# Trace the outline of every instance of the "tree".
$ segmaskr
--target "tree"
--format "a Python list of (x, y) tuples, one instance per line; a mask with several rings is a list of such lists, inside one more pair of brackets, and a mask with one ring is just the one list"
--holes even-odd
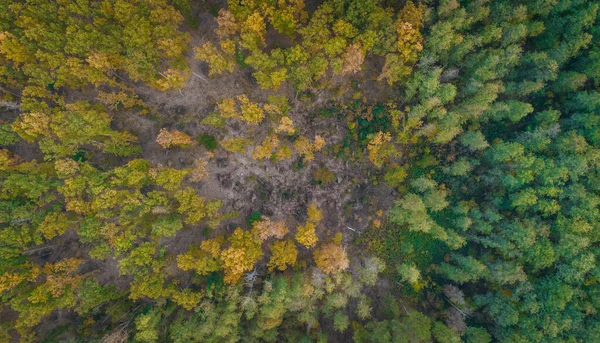
[(275, 150), (279, 146), (279, 142), (278, 138), (274, 135), (268, 135), (265, 139), (259, 146), (257, 146), (252, 154), (252, 158), (256, 160), (262, 160), (271, 158)]
[(232, 137), (224, 139), (220, 142), (222, 147), (226, 150), (230, 152), (241, 153), (245, 153), (247, 147), (252, 144), (251, 140), (245, 137)]
[(242, 41), (242, 46), (247, 49), (253, 51), (259, 50), (265, 43), (266, 25), (263, 16), (256, 11), (246, 18), (245, 22), (241, 26), (241, 32), (240, 37)]
[(237, 110), (235, 100), (232, 98), (227, 98), (218, 103), (217, 106), (222, 117), (227, 118), (240, 118), (240, 115)]
[(221, 38), (227, 36), (235, 35), (239, 30), (239, 25), (231, 12), (223, 8), (219, 10), (217, 19), (218, 27), (215, 31)]
[(293, 267), (295, 265), (297, 257), (297, 249), (295, 244), (290, 239), (283, 241), (278, 241), (274, 242), (271, 246), (272, 255), (267, 265), (268, 271), (278, 270), (283, 271), (289, 267)]
[(279, 239), (281, 239), (288, 233), (288, 229), (284, 221), (272, 222), (269, 217), (263, 216), (260, 221), (257, 221), (252, 224), (253, 230), (256, 230), (259, 238), (264, 241), (272, 237)]
[(218, 225), (219, 219), (219, 211), (222, 205), (220, 201), (216, 200), (206, 201), (206, 199), (197, 195), (194, 189), (188, 187), (184, 189), (176, 192), (175, 197), (179, 203), (178, 212), (185, 215), (184, 222), (188, 224), (194, 224), (205, 218), (209, 219), (209, 224), (212, 226)]
[[(122, 1), (114, 4), (102, 3), (91, 3), (81, 7), (61, 3), (45, 4), (23, 4), (6, 8), (3, 14), (6, 24), (3, 29), (0, 47), (0, 54), (11, 67), (27, 79), (27, 83), (35, 85), (61, 87), (81, 87), (91, 83), (95, 85), (114, 84), (116, 71), (125, 71), (133, 81), (143, 81), (159, 87), (169, 86), (156, 81), (161, 79), (160, 72), (161, 62), (165, 61), (171, 63), (182, 55), (186, 49), (190, 36), (178, 30), (183, 18), (180, 13), (164, 1), (153, 2), (142, 8), (129, 1)], [(119, 10), (112, 10), (113, 6)]]
[(380, 131), (372, 137), (367, 147), (369, 152), (369, 158), (375, 166), (380, 167), (392, 156), (396, 153), (395, 147), (391, 143), (391, 134)]
[(257, 104), (250, 101), (246, 95), (241, 95), (236, 98), (240, 102), (241, 114), (241, 119), (251, 124), (256, 125), (260, 123), (263, 119), (265, 115), (263, 110)]
[(348, 268), (349, 263), (345, 249), (341, 245), (331, 242), (322, 245), (322, 246), (315, 250), (313, 255), (315, 262), (320, 269), (329, 274), (334, 274), (344, 270)]
[(212, 76), (226, 72), (232, 72), (235, 70), (236, 64), (234, 56), (235, 48), (232, 41), (221, 41), (221, 48), (223, 52), (220, 51), (210, 42), (205, 43), (202, 47), (194, 47), (195, 59), (205, 62), (209, 64), (209, 75)]
[(341, 75), (356, 73), (360, 71), (366, 55), (359, 44), (353, 44), (347, 48), (342, 57), (342, 64)]
[(467, 343), (487, 343), (491, 342), (492, 339), (489, 333), (484, 329), (480, 327), (468, 327), (466, 332), (465, 339)]
[(185, 254), (177, 255), (177, 266), (183, 270), (193, 270), (202, 275), (221, 270), (222, 266), (222, 261), (220, 258), (221, 247), (224, 243), (224, 236), (219, 236), (209, 240), (202, 241), (199, 249), (197, 246), (190, 246)]
[(349, 319), (347, 315), (340, 311), (337, 311), (334, 316), (334, 329), (340, 332), (343, 332), (348, 328), (349, 324)]
[(228, 238), (229, 246), (221, 252), (221, 257), (225, 274), (225, 282), (231, 284), (237, 283), (245, 272), (251, 270), (262, 256), (261, 241), (256, 235), (249, 231), (242, 231), (239, 227), (234, 231), (233, 235)]
[(289, 134), (294, 134), (296, 131), (293, 121), (289, 116), (283, 116), (281, 118), (279, 126), (276, 128), (276, 132), (280, 133)]
[(319, 223), (322, 219), (322, 213), (321, 211), (316, 203), (311, 203), (308, 208), (307, 211), (308, 221), (315, 224), (315, 225)]
[(209, 174), (207, 170), (208, 162), (207, 160), (203, 158), (199, 158), (194, 161), (193, 168), (190, 174), (190, 176), (189, 180), (192, 182), (200, 182), (209, 178)]
[(315, 229), (315, 224), (311, 223), (312, 222), (308, 222), (303, 226), (298, 226), (297, 231), (295, 238), (298, 242), (308, 248), (315, 246), (318, 241), (318, 237), (316, 236)]
[(409, 264), (403, 263), (399, 265), (397, 269), (398, 273), (403, 281), (414, 285), (418, 283), (421, 278), (421, 274), (420, 272), (414, 264)]
[(161, 146), (166, 149), (176, 146), (184, 147), (188, 146), (192, 144), (192, 140), (190, 136), (183, 132), (176, 130), (168, 130), (164, 128), (160, 130), (160, 131), (155, 141)]

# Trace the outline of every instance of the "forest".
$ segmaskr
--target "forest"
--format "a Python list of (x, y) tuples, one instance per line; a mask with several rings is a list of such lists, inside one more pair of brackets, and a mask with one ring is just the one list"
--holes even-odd
[(0, 0), (0, 342), (192, 343), (275, 342), (324, 343), (600, 343), (600, 0)]

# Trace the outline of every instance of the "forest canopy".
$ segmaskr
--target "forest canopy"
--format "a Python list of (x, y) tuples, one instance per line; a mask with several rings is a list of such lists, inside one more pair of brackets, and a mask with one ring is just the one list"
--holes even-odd
[(96, 342), (100, 343), (213, 342), (589, 343), (600, 339), (600, 0), (319, 0), (77, 0), (0, 0), (0, 342)]

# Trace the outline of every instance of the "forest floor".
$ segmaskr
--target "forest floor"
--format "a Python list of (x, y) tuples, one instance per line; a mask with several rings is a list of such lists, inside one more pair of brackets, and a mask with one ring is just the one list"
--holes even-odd
[[(191, 48), (185, 58), (193, 73), (181, 91), (160, 92), (140, 83), (125, 81), (150, 108), (150, 114), (144, 116), (135, 111), (112, 112), (114, 129), (126, 130), (137, 136), (142, 149), (142, 157), (154, 163), (180, 169), (190, 167), (196, 159), (209, 156), (208, 179), (192, 185), (200, 196), (223, 203), (222, 213), (238, 212), (238, 216), (223, 222), (219, 228), (209, 231), (200, 225), (179, 231), (175, 237), (163, 239), (172, 255), (184, 253), (190, 244), (196, 244), (210, 237), (232, 232), (238, 227), (248, 228), (248, 215), (257, 211), (275, 221), (284, 220), (293, 235), (297, 226), (304, 224), (309, 203), (317, 203), (323, 214), (323, 219), (316, 232), (322, 242), (341, 232), (343, 236), (342, 244), (347, 248), (349, 256), (363, 255), (359, 247), (351, 244), (355, 237), (371, 227), (372, 221), (390, 208), (395, 198), (395, 191), (384, 183), (372, 184), (370, 175), (379, 171), (365, 158), (358, 162), (336, 157), (329, 147), (343, 142), (349, 128), (344, 117), (331, 116), (326, 118), (318, 115), (320, 110), (332, 106), (332, 99), (337, 105), (353, 101), (359, 91), (361, 100), (366, 103), (377, 103), (396, 96), (394, 89), (376, 80), (376, 75), (369, 75), (367, 71), (381, 70), (382, 60), (370, 59), (364, 72), (350, 77), (333, 76), (318, 86), (319, 92), (303, 96), (286, 84), (277, 91), (263, 90), (254, 81), (250, 69), (238, 68), (232, 73), (209, 78), (206, 65), (194, 59)], [(215, 108), (218, 101), (245, 94), (254, 102), (265, 103), (269, 95), (286, 96), (291, 107), (289, 114), (300, 134), (312, 137), (319, 135), (325, 139), (326, 146), (323, 152), (315, 154), (315, 160), (298, 167), (299, 158), (274, 163), (270, 160), (256, 161), (247, 154), (232, 154), (219, 147), (212, 156), (201, 144), (195, 144), (187, 148), (164, 149), (155, 142), (161, 128), (181, 130), (193, 137), (203, 134), (215, 136), (219, 141), (225, 137), (248, 136), (257, 144), (273, 129), (268, 125), (250, 126), (239, 121), (229, 121), (223, 131), (200, 123)], [(209, 40), (216, 40), (216, 22), (210, 13), (198, 13), (199, 25), (197, 29), (188, 29), (191, 39), (190, 46), (201, 46)], [(130, 279), (119, 275), (117, 262), (112, 258), (87, 266), (91, 269), (98, 269), (98, 278), (102, 283), (109, 282), (126, 289)], [(65, 255), (80, 254), (87, 249), (72, 235), (66, 235), (62, 246), (78, 249), (78, 253), (53, 250), (49, 259), (53, 260)], [(22, 143), (17, 148), (17, 153), (27, 159), (43, 160), (43, 156), (35, 144)], [(93, 165), (113, 167), (124, 163), (125, 159), (103, 155), (92, 155), (89, 162)], [(95, 101), (96, 89), (64, 93), (65, 101), (87, 100)], [(313, 171), (324, 167), (335, 174), (335, 179), (324, 186), (314, 182)], [(174, 261), (168, 269), (174, 277), (187, 279), (189, 275), (178, 270)], [(311, 249), (299, 248), (299, 260), (311, 260)], [(380, 286), (388, 290), (392, 286), (385, 283)], [(274, 41), (281, 37), (269, 37)]]
[[(278, 91), (262, 90), (255, 82), (249, 69), (238, 68), (232, 73), (209, 78), (206, 64), (195, 60), (191, 49), (186, 57), (193, 74), (182, 91), (160, 92), (143, 85), (132, 84), (137, 94), (152, 110), (151, 118), (125, 112), (116, 113), (114, 125), (119, 129), (125, 129), (137, 135), (142, 146), (144, 159), (176, 168), (190, 167), (195, 159), (207, 156), (207, 150), (199, 143), (185, 149), (164, 149), (154, 142), (161, 128), (179, 129), (194, 137), (200, 134), (208, 134), (218, 138), (247, 136), (257, 144), (273, 129), (264, 123), (257, 126), (251, 126), (239, 121), (229, 121), (223, 131), (200, 123), (212, 111), (221, 100), (245, 94), (254, 102), (265, 103), (269, 95), (286, 96), (291, 107), (289, 114), (300, 134), (312, 137), (320, 135), (328, 142), (323, 152), (315, 154), (315, 159), (298, 169), (299, 158), (274, 163), (270, 160), (256, 161), (247, 154), (231, 154), (220, 147), (215, 150), (207, 168), (209, 175), (208, 179), (194, 185), (199, 195), (211, 200), (222, 200), (224, 214), (237, 210), (238, 216), (225, 222), (217, 229), (210, 232), (209, 237), (231, 232), (238, 227), (248, 227), (248, 216), (256, 211), (277, 221), (285, 220), (293, 235), (297, 226), (305, 223), (307, 206), (315, 201), (323, 213), (323, 220), (317, 231), (320, 240), (326, 240), (341, 231), (344, 243), (351, 256), (362, 253), (351, 243), (356, 236), (368, 229), (378, 210), (387, 211), (395, 199), (393, 189), (382, 183), (374, 186), (369, 179), (370, 174), (377, 171), (368, 160), (353, 162), (334, 157), (330, 147), (343, 141), (348, 132), (346, 119), (333, 116), (328, 118), (318, 117), (318, 111), (331, 105), (331, 98), (340, 103), (352, 101), (353, 92), (360, 91), (362, 99), (372, 104), (390, 98), (394, 90), (375, 79), (375, 75), (356, 75), (351, 78), (333, 77), (326, 81), (327, 85), (319, 85), (319, 93), (302, 97), (290, 86), (284, 85)], [(174, 254), (185, 252), (189, 244), (197, 244), (208, 237), (201, 226), (180, 232), (165, 243)], [(209, 40), (217, 38), (213, 31), (217, 26), (211, 14), (200, 13), (198, 29), (189, 30), (192, 46), (200, 46)], [(315, 184), (313, 170), (324, 167), (335, 174), (335, 180), (324, 185)], [(300, 259), (310, 259), (310, 249), (300, 249)], [(381, 64), (376, 59), (368, 63)], [(375, 67), (364, 70), (380, 70)]]

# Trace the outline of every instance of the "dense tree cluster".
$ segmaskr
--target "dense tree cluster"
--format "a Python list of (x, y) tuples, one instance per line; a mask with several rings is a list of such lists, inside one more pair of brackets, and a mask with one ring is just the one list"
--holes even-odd
[[(343, 342), (526, 343), (553, 342), (583, 343), (600, 341), (600, 14), (600, 2), (585, 0), (451, 0), (431, 1), (329, 0), (308, 4), (301, 0), (254, 0), (198, 3), (185, 0), (0, 1), (0, 342), (77, 341), (102, 342)], [(205, 107), (181, 114), (178, 106), (194, 96), (197, 80)], [(175, 94), (177, 106), (161, 106)], [(208, 67), (208, 78), (192, 71)], [(209, 3), (214, 18), (201, 13)]]

